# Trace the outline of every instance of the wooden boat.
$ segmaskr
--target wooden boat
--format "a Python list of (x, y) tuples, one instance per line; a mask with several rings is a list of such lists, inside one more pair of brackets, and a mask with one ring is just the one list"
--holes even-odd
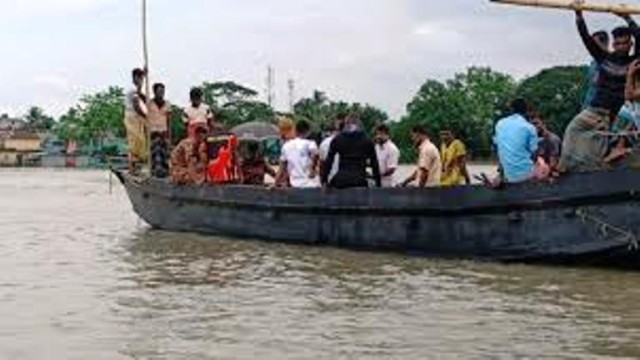
[(534, 184), (518, 185), (499, 190), (476, 186), (445, 189), (355, 189), (347, 191), (321, 190), (274, 190), (253, 187), (225, 186), (179, 187), (158, 179), (142, 180), (120, 171), (114, 172), (126, 189), (137, 214), (154, 228), (180, 232), (190, 232), (311, 245), (326, 245), (350, 248), (401, 252), (439, 257), (500, 261), (607, 266), (640, 268), (640, 252), (638, 248), (640, 209), (640, 172), (631, 170), (617, 170), (612, 172), (570, 175), (552, 184)]

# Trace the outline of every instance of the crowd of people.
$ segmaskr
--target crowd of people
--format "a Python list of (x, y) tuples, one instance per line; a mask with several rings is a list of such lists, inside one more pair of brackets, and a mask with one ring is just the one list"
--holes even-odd
[[(141, 90), (147, 74), (143, 69), (135, 69), (132, 74), (135, 88), (126, 96), (125, 123), (130, 150), (129, 159), (130, 171), (136, 173), (140, 164), (148, 161), (151, 165), (151, 175), (158, 178), (169, 178), (173, 183), (181, 185), (210, 183), (227, 184), (265, 185), (267, 176), (271, 176), (276, 187), (307, 188), (328, 187), (338, 189), (369, 187), (451, 187), (471, 184), (471, 177), (467, 168), (467, 150), (465, 144), (450, 129), (439, 133), (440, 147), (436, 146), (426, 126), (415, 126), (409, 135), (418, 155), (415, 171), (405, 179), (399, 179), (400, 149), (393, 143), (388, 125), (382, 123), (374, 129), (364, 129), (357, 116), (350, 114), (339, 115), (325, 130), (325, 138), (318, 142), (311, 134), (312, 128), (306, 121), (295, 121), (291, 118), (281, 118), (278, 123), (282, 145), (278, 169), (273, 169), (260, 153), (258, 143), (249, 145), (249, 156), (238, 156), (238, 139), (232, 137), (212, 152), (207, 137), (220, 130), (212, 111), (203, 101), (203, 92), (197, 88), (191, 89), (189, 105), (181, 112), (189, 134), (170, 152), (172, 139), (170, 122), (172, 107), (165, 99), (165, 85), (153, 84), (153, 99), (147, 99)], [(612, 30), (612, 44), (606, 31), (590, 34), (581, 11), (576, 11), (579, 35), (593, 59), (589, 72), (589, 89), (585, 97), (583, 109), (570, 123), (562, 139), (550, 131), (541, 115), (532, 109), (524, 98), (512, 101), (510, 114), (496, 122), (493, 140), (500, 167), (498, 179), (480, 178), (490, 185), (548, 180), (567, 172), (595, 171), (604, 169), (629, 155), (637, 140), (640, 121), (640, 28), (629, 15), (620, 15), (628, 24)]]

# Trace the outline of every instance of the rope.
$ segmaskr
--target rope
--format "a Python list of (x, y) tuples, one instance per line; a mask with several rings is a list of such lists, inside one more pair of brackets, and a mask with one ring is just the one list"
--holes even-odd
[(640, 137), (640, 131), (622, 131), (618, 132), (604, 131), (596, 131), (596, 134), (606, 137)]
[(586, 226), (588, 220), (597, 226), (598, 232), (603, 238), (608, 237), (610, 233), (619, 235), (614, 240), (628, 243), (630, 252), (640, 250), (640, 242), (637, 236), (631, 231), (626, 230), (611, 224), (602, 219), (595, 216), (589, 215), (585, 209), (577, 209), (576, 214)]

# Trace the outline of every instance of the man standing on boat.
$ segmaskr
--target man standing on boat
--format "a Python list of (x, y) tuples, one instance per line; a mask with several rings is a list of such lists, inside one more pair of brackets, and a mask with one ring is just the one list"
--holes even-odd
[(319, 157), (317, 144), (313, 141), (306, 139), (310, 132), (310, 125), (305, 121), (299, 121), (296, 125), (296, 137), (285, 142), (281, 152), (280, 169), (276, 178), (276, 183), (282, 185), (287, 184), (284, 179), (288, 178), (288, 186), (295, 188), (316, 188), (320, 186), (317, 176), (317, 172)]
[[(332, 142), (326, 164), (323, 168), (321, 179), (323, 185), (337, 189), (360, 188), (365, 188), (369, 186), (367, 168), (371, 167), (376, 187), (381, 187), (381, 179), (379, 165), (374, 144), (364, 131), (357, 116), (349, 115), (345, 121), (345, 128)], [(330, 172), (335, 160), (339, 156), (340, 161), (338, 173), (329, 181)]]
[(158, 83), (153, 85), (154, 98), (148, 102), (148, 116), (151, 144), (151, 175), (158, 178), (166, 178), (169, 174), (169, 168), (168, 164), (169, 156), (170, 130), (170, 125), (171, 105), (165, 99), (165, 95), (166, 89), (164, 84)]
[(387, 188), (391, 188), (395, 186), (395, 175), (399, 166), (400, 152), (398, 148), (391, 139), (389, 127), (385, 124), (381, 124), (376, 127), (375, 133), (376, 151), (380, 170), (382, 187)]
[(467, 168), (467, 150), (465, 144), (455, 136), (451, 130), (444, 130), (440, 135), (442, 144), (441, 147), (441, 154), (443, 165), (443, 172), (441, 182), (442, 186), (447, 187), (467, 185), (471, 184), (471, 180)]
[(132, 71), (132, 77), (134, 88), (127, 93), (125, 101), (125, 113), (124, 124), (126, 129), (128, 146), (129, 148), (128, 157), (129, 173), (136, 174), (139, 170), (139, 166), (148, 159), (149, 151), (146, 133), (146, 98), (142, 91), (142, 87), (144, 83), (146, 75), (144, 70), (137, 68)]
[(208, 132), (212, 129), (214, 117), (212, 110), (207, 104), (203, 102), (203, 91), (199, 88), (193, 88), (190, 92), (190, 103), (185, 110), (185, 115), (184, 120), (188, 127), (188, 132), (191, 136), (195, 127), (204, 127)]
[[(617, 116), (625, 101), (625, 88), (629, 66), (640, 53), (640, 39), (638, 26), (629, 15), (618, 15), (627, 21), (628, 27), (619, 27), (613, 30), (613, 52), (609, 52), (596, 42), (589, 32), (581, 10), (576, 10), (577, 27), (580, 35), (587, 49), (599, 66), (597, 86), (588, 107), (575, 117), (566, 130), (563, 146), (563, 152), (560, 163), (560, 170), (571, 172), (596, 171), (606, 167), (605, 159), (609, 149), (609, 139), (602, 132), (607, 132)], [(634, 47), (634, 38), (636, 39), (634, 56), (630, 54)]]
[(430, 139), (428, 131), (423, 126), (415, 126), (411, 131), (411, 137), (412, 141), (418, 150), (418, 157), (417, 170), (400, 185), (406, 187), (417, 181), (418, 187), (422, 188), (429, 187), (438, 187), (441, 185), (442, 165), (441, 156), (437, 148)]
[(511, 103), (512, 115), (498, 121), (495, 128), (495, 132), (494, 143), (497, 149), (498, 156), (502, 173), (506, 181), (510, 183), (519, 183), (528, 181), (535, 178), (535, 165), (534, 161), (539, 147), (539, 140), (536, 127), (528, 121), (529, 108), (527, 102), (523, 99), (516, 99)]

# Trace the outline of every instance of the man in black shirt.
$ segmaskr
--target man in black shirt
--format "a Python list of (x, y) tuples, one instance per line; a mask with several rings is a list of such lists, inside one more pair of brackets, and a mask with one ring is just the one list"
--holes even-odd
[[(332, 141), (326, 162), (322, 169), (321, 179), (323, 185), (338, 189), (368, 187), (367, 175), (367, 167), (370, 166), (373, 172), (373, 177), (377, 187), (381, 187), (381, 179), (375, 146), (372, 140), (368, 138), (364, 131), (360, 128), (358, 120), (354, 117), (350, 117), (346, 120), (344, 130), (338, 135)], [(339, 156), (339, 170), (329, 183), (328, 180), (336, 156)]]
[[(563, 152), (559, 167), (563, 171), (575, 172), (599, 170), (606, 166), (604, 159), (608, 151), (608, 139), (600, 133), (609, 129), (612, 122), (625, 102), (625, 94), (626, 76), (630, 65), (640, 53), (640, 32), (638, 26), (629, 15), (618, 15), (627, 21), (629, 27), (618, 27), (613, 32), (613, 52), (609, 52), (598, 44), (590, 34), (583, 16), (582, 11), (576, 10), (576, 20), (579, 33), (588, 51), (598, 65), (599, 71), (594, 93), (587, 108), (577, 115), (569, 125), (564, 136)], [(635, 51), (631, 54), (634, 44), (635, 37)]]

